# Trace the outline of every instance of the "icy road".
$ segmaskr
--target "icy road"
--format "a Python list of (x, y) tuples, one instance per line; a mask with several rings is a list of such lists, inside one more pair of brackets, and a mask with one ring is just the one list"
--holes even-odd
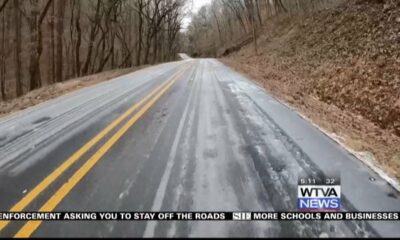
[[(334, 172), (341, 174), (343, 211), (400, 211), (400, 195), (385, 181), (352, 155), (293, 111), (273, 98), (257, 85), (214, 59), (187, 59), (144, 69), (95, 86), (85, 88), (20, 112), (0, 120), (0, 211), (249, 211), (296, 211), (298, 176), (322, 176)], [(148, 236), (243, 237), (272, 236), (308, 237), (319, 236), (400, 236), (399, 222), (384, 222), (258, 221), (253, 222), (225, 221), (212, 222), (198, 221), (157, 221), (45, 222), (0, 221), (0, 236), (65, 237), (135, 237)]]

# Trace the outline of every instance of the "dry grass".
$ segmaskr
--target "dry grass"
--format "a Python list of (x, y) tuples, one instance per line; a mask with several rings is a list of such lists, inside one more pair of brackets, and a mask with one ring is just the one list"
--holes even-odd
[(65, 81), (64, 82), (46, 86), (36, 90), (30, 92), (18, 98), (6, 101), (0, 101), (0, 117), (1, 117), (14, 112), (19, 111), (46, 101), (57, 97), (78, 89), (96, 84), (105, 81), (115, 78), (119, 76), (127, 74), (142, 68), (145, 66), (140, 66), (142, 67), (112, 70), (99, 73)]

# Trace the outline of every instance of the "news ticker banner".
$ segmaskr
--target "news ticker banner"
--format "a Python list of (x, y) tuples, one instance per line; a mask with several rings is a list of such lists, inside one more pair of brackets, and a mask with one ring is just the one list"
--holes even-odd
[(341, 185), (340, 174), (332, 174), (328, 176), (306, 176), (298, 178), (297, 195), (297, 208), (298, 212), (0, 212), (0, 220), (23, 221), (31, 220), (54, 221), (108, 221), (112, 220), (123, 221), (223, 221), (269, 221), (322, 220), (351, 221), (355, 220), (362, 221), (395, 221), (399, 220), (400, 212), (341, 212), (342, 208), (341, 201)]
[(273, 220), (282, 221), (311, 220), (344, 221), (356, 220), (363, 221), (398, 221), (400, 217), (400, 212), (0, 212), (0, 220), (21, 221), (39, 220), (44, 221), (275, 221)]

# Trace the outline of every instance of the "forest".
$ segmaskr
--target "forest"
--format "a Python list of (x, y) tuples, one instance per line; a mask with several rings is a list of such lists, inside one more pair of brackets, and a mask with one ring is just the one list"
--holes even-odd
[(335, 6), (343, 2), (343, 0), (213, 0), (210, 5), (205, 5), (192, 17), (192, 21), (188, 29), (189, 52), (195, 56), (199, 55), (218, 56), (223, 55), (227, 47), (233, 44), (241, 46), (253, 40), (255, 49), (257, 52), (257, 43), (258, 33), (263, 26), (272, 18), (282, 15), (294, 16), (308, 14), (323, 9)]
[(117, 68), (125, 68), (168, 61), (176, 58), (176, 52), (179, 46), (181, 24), (183, 16), (184, 0), (138, 0), (132, 1), (118, 0), (0, 0), (0, 93), (2, 101), (14, 98), (41, 87), (74, 78)]

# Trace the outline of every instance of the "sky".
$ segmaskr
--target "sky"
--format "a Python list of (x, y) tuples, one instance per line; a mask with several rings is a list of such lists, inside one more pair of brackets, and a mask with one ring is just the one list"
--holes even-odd
[[(188, 8), (192, 10), (190, 11), (193, 13), (197, 13), (200, 8), (205, 5), (211, 3), (212, 0), (189, 0), (188, 3), (189, 4)], [(189, 24), (191, 20), (191, 16), (189, 15), (183, 19), (183, 28), (185, 29)]]

